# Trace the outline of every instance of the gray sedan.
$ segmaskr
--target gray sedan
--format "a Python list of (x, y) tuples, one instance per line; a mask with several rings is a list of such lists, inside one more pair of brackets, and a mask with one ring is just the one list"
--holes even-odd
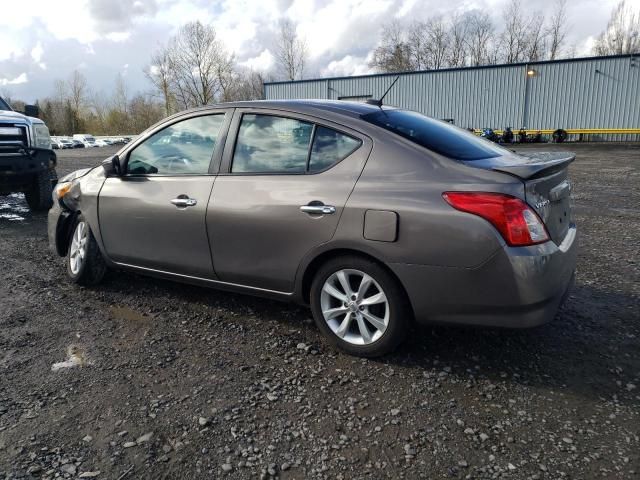
[(173, 280), (309, 304), (318, 327), (334, 345), (356, 356), (378, 356), (393, 350), (405, 337), (413, 322), (513, 327), (531, 327), (553, 319), (573, 280), (576, 258), (576, 228), (571, 217), (568, 166), (574, 157), (563, 152), (521, 156), (451, 125), (409, 111), (377, 105), (331, 101), (264, 101), (223, 104), (180, 113), (156, 124), (98, 167), (73, 173), (58, 183), (49, 217), (49, 237), (54, 250), (65, 258), (69, 279), (80, 285), (98, 284), (108, 268), (125, 269)]

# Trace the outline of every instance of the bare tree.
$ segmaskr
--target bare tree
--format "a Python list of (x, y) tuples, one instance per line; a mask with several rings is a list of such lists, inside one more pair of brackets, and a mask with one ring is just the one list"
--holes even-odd
[(76, 114), (80, 114), (85, 105), (85, 103), (88, 91), (86, 78), (78, 70), (74, 70), (67, 82), (67, 89), (68, 99), (70, 102), (72, 108)]
[(540, 12), (534, 13), (527, 26), (527, 30), (524, 47), (525, 47), (524, 55), (523, 59), (529, 61), (536, 61), (544, 59), (546, 52), (546, 31), (543, 27), (544, 23), (544, 17)]
[(594, 52), (599, 55), (626, 54), (640, 52), (640, 13), (624, 0), (621, 0), (614, 9), (606, 28), (600, 35), (597, 40), (594, 48)]
[(562, 52), (566, 38), (567, 33), (566, 0), (556, 0), (555, 9), (553, 14), (551, 17), (549, 26), (547, 27), (546, 34), (548, 38), (548, 57), (551, 61), (562, 55)]
[(511, 0), (507, 7), (503, 13), (504, 25), (504, 29), (500, 37), (500, 46), (505, 63), (515, 63), (524, 60), (526, 53), (528, 41), (527, 37), (528, 33), (528, 22), (523, 15), (524, 9), (520, 0)]
[(436, 17), (430, 19), (425, 22), (415, 22), (409, 27), (408, 44), (408, 48), (412, 61), (412, 69), (438, 69), (447, 66), (447, 59), (449, 55), (450, 43), (449, 24), (441, 17)]
[(240, 70), (234, 73), (234, 79), (232, 87), (228, 90), (224, 99), (226, 101), (258, 100), (257, 99), (264, 99), (263, 85), (266, 80), (264, 74), (251, 70)]
[(493, 48), (494, 28), (493, 24), (488, 14), (475, 11), (469, 14), (468, 21), (468, 27), (467, 44), (470, 64), (474, 66), (482, 65), (490, 62), (490, 58), (492, 57), (491, 50)]
[(154, 53), (151, 58), (151, 63), (144, 73), (159, 94), (163, 102), (166, 116), (172, 114), (174, 101), (171, 87), (173, 80), (171, 66), (170, 54), (168, 49), (163, 47)]
[(393, 21), (383, 26), (381, 34), (381, 44), (374, 50), (372, 59), (370, 63), (371, 67), (383, 72), (394, 72), (411, 71), (416, 69), (414, 59), (412, 59), (412, 52), (405, 34), (405, 29), (398, 21)]
[(468, 17), (454, 14), (451, 19), (450, 32), (450, 44), (448, 60), (449, 67), (461, 67), (466, 64), (467, 50), (467, 39), (469, 27)]
[(288, 80), (296, 80), (303, 78), (305, 65), (307, 58), (307, 49), (305, 40), (299, 37), (296, 31), (296, 27), (289, 19), (285, 19), (280, 22), (279, 31), (275, 51), (275, 55), (281, 74)]
[(184, 25), (170, 42), (168, 55), (171, 84), (170, 91), (182, 108), (188, 108), (206, 105), (217, 101), (221, 97), (227, 80), (225, 77), (231, 69), (234, 62), (233, 56), (229, 55), (217, 38), (215, 30), (212, 26), (196, 21)]

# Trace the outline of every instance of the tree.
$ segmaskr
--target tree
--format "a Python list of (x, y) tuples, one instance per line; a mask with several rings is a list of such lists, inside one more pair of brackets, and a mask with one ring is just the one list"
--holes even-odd
[(399, 22), (394, 21), (383, 26), (382, 31), (382, 40), (380, 45), (374, 50), (370, 66), (382, 72), (399, 72), (415, 70), (415, 59), (412, 59), (412, 52), (402, 26)]
[(557, 0), (555, 7), (555, 11), (551, 17), (550, 23), (547, 29), (546, 33), (548, 37), (549, 50), (548, 57), (550, 60), (554, 60), (559, 57), (562, 53), (567, 33), (566, 14), (566, 0)]
[(492, 22), (488, 14), (475, 11), (469, 14), (468, 19), (468, 29), (467, 42), (469, 61), (471, 65), (476, 66), (490, 63), (489, 59), (492, 56), (490, 51), (493, 47), (494, 27)]
[(170, 54), (169, 50), (163, 47), (154, 53), (151, 58), (151, 65), (144, 71), (145, 75), (153, 85), (159, 94), (163, 101), (166, 117), (172, 113), (175, 101), (171, 87), (173, 82)]
[(81, 122), (80, 120), (85, 103), (87, 94), (87, 82), (85, 77), (78, 70), (74, 70), (67, 82), (67, 102), (69, 106), (71, 123), (71, 132), (76, 133), (80, 130)]
[(449, 26), (442, 17), (436, 17), (424, 22), (415, 22), (409, 27), (408, 48), (412, 61), (412, 69), (420, 70), (425, 69), (437, 69), (446, 67), (450, 49), (450, 39)]
[(528, 41), (527, 37), (528, 31), (528, 23), (523, 14), (524, 10), (522, 5), (521, 0), (511, 0), (509, 4), (503, 13), (504, 23), (504, 29), (500, 37), (500, 46), (502, 54), (506, 63), (515, 63), (524, 60)]
[(630, 54), (640, 52), (640, 13), (631, 6), (627, 4), (625, 0), (621, 0), (614, 9), (606, 28), (600, 35), (597, 40), (594, 47), (594, 52), (598, 55)]
[(276, 60), (280, 70), (281, 75), (288, 80), (296, 80), (303, 78), (305, 65), (307, 58), (307, 51), (306, 42), (298, 36), (295, 25), (289, 19), (285, 19), (280, 22), (278, 36), (275, 51)]
[(168, 52), (168, 62), (170, 85), (170, 90), (180, 107), (189, 108), (207, 105), (219, 100), (228, 84), (228, 76), (233, 67), (234, 61), (233, 56), (228, 54), (217, 38), (215, 28), (197, 21), (186, 24), (181, 28), (176, 36), (171, 39)]
[(467, 39), (469, 27), (467, 17), (454, 14), (451, 19), (450, 36), (450, 44), (448, 60), (449, 67), (461, 67), (466, 64), (467, 56)]
[(524, 45), (525, 49), (523, 59), (527, 61), (534, 61), (543, 60), (546, 54), (546, 44), (547, 40), (546, 36), (546, 32), (544, 28), (544, 17), (540, 12), (535, 12), (527, 25), (527, 32)]
[(240, 70), (234, 73), (232, 85), (225, 93), (224, 101), (233, 101), (256, 100), (264, 98), (263, 85), (266, 80), (264, 75), (262, 73), (251, 70)]

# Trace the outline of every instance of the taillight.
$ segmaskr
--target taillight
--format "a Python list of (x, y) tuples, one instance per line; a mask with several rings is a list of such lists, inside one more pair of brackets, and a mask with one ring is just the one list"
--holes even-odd
[(509, 246), (523, 246), (539, 244), (549, 240), (549, 236), (543, 223), (537, 214), (523, 201), (518, 198), (506, 194), (477, 192), (445, 192), (442, 197), (452, 206), (458, 210), (480, 216), (490, 222), (500, 233)]

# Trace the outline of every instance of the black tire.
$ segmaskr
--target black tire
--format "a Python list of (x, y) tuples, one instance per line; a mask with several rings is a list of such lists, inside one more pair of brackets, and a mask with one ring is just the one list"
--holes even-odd
[(568, 137), (568, 133), (563, 129), (558, 129), (553, 132), (552, 136), (554, 143), (563, 143)]
[[(70, 239), (70, 243), (65, 260), (67, 271), (67, 275), (72, 282), (83, 286), (89, 286), (98, 284), (103, 278), (107, 270), (107, 268), (99, 248), (89, 225), (81, 214), (79, 214), (74, 224), (72, 233)], [(77, 268), (72, 267), (72, 258), (74, 254), (72, 247), (78, 229), (80, 224), (83, 224), (86, 229), (86, 240), (85, 244), (86, 248), (83, 260)]]
[(51, 168), (50, 171), (50, 180), (52, 188), (52, 190), (54, 189), (58, 182), (58, 177), (55, 168)]
[[(395, 278), (380, 265), (374, 261), (354, 255), (338, 257), (330, 260), (319, 268), (315, 275), (311, 286), (310, 297), (311, 308), (316, 325), (332, 345), (345, 352), (352, 355), (369, 358), (382, 356), (395, 350), (405, 338), (412, 319), (412, 313), (408, 299), (402, 287)], [(364, 273), (369, 276), (381, 287), (387, 299), (389, 311), (388, 324), (380, 337), (371, 343), (361, 345), (357, 345), (341, 338), (334, 332), (324, 317), (322, 310), (322, 291), (326, 281), (333, 275), (342, 270), (355, 270)], [(358, 328), (357, 321), (352, 321), (350, 329)], [(376, 331), (371, 323), (366, 324)]]
[(32, 211), (43, 211), (48, 210), (53, 206), (52, 194), (53, 188), (50, 170), (46, 170), (37, 174), (31, 188), (24, 192), (28, 205)]

